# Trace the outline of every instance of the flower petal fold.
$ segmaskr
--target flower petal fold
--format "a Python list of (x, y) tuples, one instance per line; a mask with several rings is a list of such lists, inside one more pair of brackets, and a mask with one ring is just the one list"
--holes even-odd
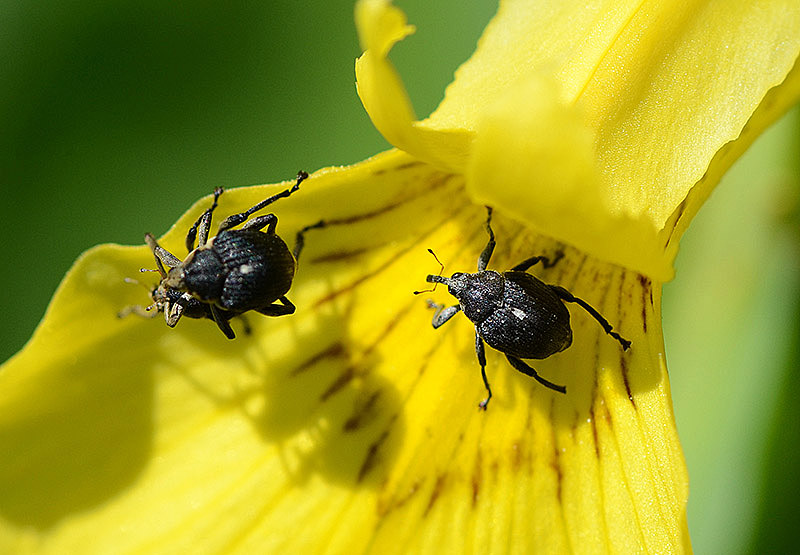
[[(602, 1), (594, 3), (505, 0), (485, 32), (473, 57), (459, 68), (441, 106), (427, 119), (418, 123), (406, 119), (394, 126), (372, 115), (401, 97), (409, 104), (400, 80), (385, 57), (375, 63), (372, 51), (365, 54), (371, 63), (394, 76), (381, 88), (377, 69), (357, 72), (359, 83), (369, 81), (369, 99), (364, 102), (380, 131), (396, 146), (424, 159), (462, 173), (472, 169), (470, 188), (477, 200), (506, 210), (539, 231), (549, 222), (564, 218), (565, 224), (547, 232), (594, 255), (664, 280), (670, 278), (674, 248), (667, 248), (675, 220), (692, 188), (703, 179), (707, 190), (717, 183), (706, 173), (713, 158), (739, 138), (748, 125), (757, 127), (754, 136), (775, 118), (751, 118), (769, 93), (781, 106), (789, 106), (799, 98), (791, 87), (780, 87), (800, 54), (800, 9), (793, 0), (780, 0), (763, 4), (742, 0), (724, 3), (692, 2)], [(589, 153), (593, 159), (561, 175), (529, 166), (543, 162), (539, 148), (551, 137), (564, 135), (565, 130), (552, 127), (560, 118), (535, 120), (552, 110), (555, 102), (573, 109), (594, 144), (590, 151), (578, 146), (582, 159)], [(522, 142), (533, 148), (531, 153), (516, 145), (513, 153), (491, 161), (490, 151), (501, 152), (500, 147), (485, 148), (490, 139), (475, 137), (485, 130), (499, 131), (513, 111), (528, 124), (527, 133), (540, 136), (537, 146), (526, 136)], [(500, 190), (496, 180), (482, 181), (485, 175), (514, 161), (530, 179), (515, 186), (536, 191), (524, 197)], [(562, 199), (540, 199), (539, 192), (572, 190), (576, 172), (586, 176), (585, 200), (566, 206)], [(554, 81), (541, 97), (521, 97), (531, 82)], [(565, 151), (561, 162), (550, 158), (554, 168), (569, 168), (577, 154)], [(586, 221), (585, 203), (598, 203), (586, 229), (570, 223)], [(471, 160), (473, 139), (482, 144), (479, 161)], [(514, 108), (497, 107), (516, 93)], [(604, 230), (613, 233), (608, 242), (594, 236)], [(359, 27), (363, 37), (371, 25), (366, 17)], [(396, 10), (385, 1), (374, 1), (383, 10)], [(505, 118), (493, 123), (485, 121), (505, 111)], [(544, 214), (548, 207), (559, 207), (560, 213)], [(520, 139), (510, 134), (505, 145)]]
[(388, 58), (389, 51), (394, 44), (414, 32), (414, 27), (406, 24), (406, 15), (387, 0), (359, 0), (356, 5), (355, 19), (364, 52), (356, 62), (357, 92), (374, 125), (390, 143), (419, 159), (445, 170), (458, 170), (465, 166), (473, 134), (463, 129), (433, 129), (418, 122), (402, 81)]
[[(477, 202), (498, 207), (534, 229), (561, 241), (575, 245), (601, 259), (629, 267), (635, 262), (648, 275), (671, 276), (671, 261), (663, 258), (659, 235), (643, 217), (636, 218), (618, 210), (605, 193), (596, 164), (594, 131), (586, 127), (578, 109), (560, 102), (559, 84), (547, 74), (509, 88), (485, 111), (485, 117), (479, 127), (467, 174), (467, 190)], [(530, 129), (542, 129), (541, 134)]]

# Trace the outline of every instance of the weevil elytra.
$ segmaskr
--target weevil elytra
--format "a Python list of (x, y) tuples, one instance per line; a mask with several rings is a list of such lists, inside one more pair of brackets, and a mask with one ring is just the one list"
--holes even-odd
[[(229, 321), (250, 311), (275, 317), (294, 313), (295, 307), (286, 296), (293, 282), (298, 259), (304, 244), (304, 233), (311, 229), (323, 227), (322, 221), (304, 228), (297, 233), (294, 251), (290, 251), (286, 243), (276, 233), (277, 217), (271, 213), (248, 220), (251, 215), (280, 199), (288, 197), (299, 189), (300, 185), (309, 175), (300, 171), (293, 186), (258, 203), (246, 211), (227, 217), (220, 225), (216, 236), (208, 238), (213, 213), (223, 192), (222, 188), (215, 189), (212, 205), (198, 218), (188, 231), (185, 242), (188, 254), (183, 261), (159, 245), (153, 235), (146, 233), (144, 238), (152, 251), (161, 280), (149, 293), (153, 302), (149, 307), (134, 306), (124, 309), (119, 316), (135, 313), (142, 315), (164, 313), (167, 326), (174, 327), (182, 317), (212, 319), (229, 339), (236, 338)], [(232, 229), (243, 223), (240, 229)]]
[(576, 297), (563, 287), (545, 283), (528, 273), (528, 269), (538, 263), (545, 267), (553, 266), (563, 254), (551, 260), (544, 256), (533, 256), (502, 273), (486, 269), (495, 247), (495, 236), (491, 227), (492, 209), (487, 207), (486, 227), (489, 239), (478, 260), (478, 271), (474, 273), (455, 272), (450, 278), (432, 274), (427, 276), (426, 282), (446, 284), (449, 292), (460, 304), (448, 306), (428, 302), (429, 306), (435, 309), (432, 324), (436, 330), (460, 311), (474, 324), (476, 352), (487, 396), (478, 406), (485, 410), (493, 394), (486, 375), (486, 360), (484, 343), (505, 354), (510, 364), (518, 371), (532, 377), (547, 388), (566, 394), (566, 387), (552, 383), (542, 377), (521, 359), (545, 359), (568, 348), (572, 342), (570, 315), (565, 303), (574, 303), (580, 306), (599, 323), (607, 334), (619, 342), (624, 350), (629, 350), (631, 343), (619, 335), (602, 315), (585, 301)]

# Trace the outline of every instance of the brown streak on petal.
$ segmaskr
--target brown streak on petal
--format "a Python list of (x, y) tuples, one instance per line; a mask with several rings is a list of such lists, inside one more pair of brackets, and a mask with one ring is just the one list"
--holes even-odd
[(409, 169), (423, 165), (423, 162), (418, 160), (414, 160), (409, 162), (395, 166), (387, 168), (380, 168), (372, 172), (376, 176), (384, 174), (389, 172), (400, 171), (404, 170)]
[(311, 368), (326, 358), (341, 358), (345, 356), (345, 348), (344, 344), (340, 342), (334, 343), (324, 350), (317, 353), (307, 360), (292, 370), (289, 375), (292, 376), (296, 376)]
[[(349, 284), (337, 290), (331, 292), (327, 295), (319, 299), (314, 303), (313, 308), (317, 308), (331, 301), (341, 295), (351, 291), (369, 279), (377, 276), (388, 268), (412, 249), (417, 248), (420, 241), (417, 241), (398, 251), (396, 251), (381, 265), (376, 268), (370, 273), (364, 274)], [(436, 229), (438, 225), (433, 228)]]
[[(325, 304), (330, 302), (336, 298), (353, 290), (367, 280), (377, 276), (386, 270), (411, 250), (418, 247), (422, 240), (420, 236), (420, 239), (411, 243), (403, 249), (393, 252), (391, 256), (371, 272), (360, 276), (352, 282), (339, 289), (333, 291), (322, 297), (315, 302), (312, 309), (316, 309)], [(433, 224), (427, 233), (431, 233), (440, 228), (443, 223), (453, 217), (452, 214), (445, 217), (435, 224)], [(450, 177), (446, 175), (445, 178)]]
[(364, 351), (365, 356), (373, 352), (376, 348), (397, 326), (400, 322), (414, 307), (414, 303), (410, 301), (406, 306), (396, 313), (394, 317), (390, 320), (388, 322), (384, 328), (378, 336)]
[[(373, 210), (371, 211), (340, 218), (325, 219), (325, 227), (330, 227), (338, 225), (349, 225), (375, 218), (385, 214), (405, 204), (413, 201), (420, 197), (416, 195), (410, 195)], [(444, 186), (452, 175), (450, 174), (444, 174), (434, 179), (430, 179), (429, 192)]]
[(514, 472), (518, 472), (522, 465), (523, 461), (523, 457), (524, 445), (523, 440), (519, 439), (512, 442), (511, 447), (511, 467)]
[(626, 358), (624, 356), (620, 356), (620, 362), (621, 372), (623, 380), (629, 400), (633, 406), (634, 410), (636, 409), (636, 404), (632, 392), (630, 385), (629, 380), (628, 374), (629, 370)]
[(444, 487), (446, 481), (447, 475), (445, 474), (440, 474), (437, 478), (432, 491), (427, 505), (423, 514), (423, 517), (427, 515), (439, 497)]
[(595, 417), (594, 407), (593, 406), (590, 410), (589, 416), (591, 423), (594, 442), (595, 453), (598, 460), (600, 460), (600, 456), (599, 437)]
[[(357, 375), (365, 373), (369, 369), (357, 371), (353, 365), (347, 367), (320, 397), (320, 401), (323, 402), (339, 391), (354, 379)], [(409, 303), (403, 310), (396, 314), (396, 316), (390, 320), (375, 340), (363, 350), (362, 357), (366, 357), (375, 350), (375, 349), (391, 332), (398, 324), (403, 317), (413, 308), (413, 304)]]
[(365, 425), (367, 418), (372, 412), (381, 392), (377, 390), (363, 403), (359, 405), (354, 414), (346, 420), (343, 426), (343, 432), (352, 432), (356, 431)]
[(309, 263), (314, 264), (327, 263), (344, 261), (359, 257), (364, 254), (370, 251), (372, 247), (365, 247), (349, 251), (341, 251), (319, 256), (311, 259)]
[(553, 461), (552, 459), (551, 463), (551, 467), (554, 471), (556, 475), (556, 491), (557, 499), (560, 506), (562, 503), (562, 487), (563, 475), (562, 470), (560, 464), (560, 459), (559, 450), (557, 445), (554, 441)]
[(367, 220), (380, 216), (400, 206), (406, 202), (412, 201), (415, 197), (410, 197), (410, 198), (392, 203), (381, 207), (372, 211), (341, 218), (334, 218), (325, 220), (325, 227), (331, 227), (337, 225), (348, 225)]
[(357, 475), (357, 482), (361, 482), (366, 476), (375, 466), (377, 461), (377, 457), (380, 447), (387, 438), (389, 434), (389, 430), (387, 429), (368, 447), (366, 455)]
[(482, 471), (482, 457), (481, 452), (479, 449), (476, 456), (475, 465), (471, 478), (472, 492), (472, 506), (474, 509), (478, 501), (482, 483), (483, 476)]
[(377, 273), (386, 268), (382, 267), (378, 268), (377, 272), (372, 274), (366, 274), (361, 276), (357, 279), (344, 287), (333, 291), (317, 300), (311, 308), (316, 309), (342, 295), (350, 292), (368, 279), (372, 277)]
[[(674, 232), (678, 225), (687, 207), (688, 195), (679, 205), (675, 210), (670, 218), (671, 222), (671, 228), (668, 234), (666, 234), (666, 240), (664, 244), (664, 250), (668, 249), (674, 235)], [(693, 187), (693, 188), (707, 178), (707, 172)]]
[(613, 420), (611, 414), (603, 399), (602, 406), (602, 416), (610, 430), (614, 429), (613, 428)]
[(642, 318), (642, 327), (644, 332), (647, 333), (647, 296), (649, 293), (652, 303), (652, 297), (651, 284), (650, 279), (643, 275), (641, 273), (638, 277), (642, 290), (642, 310), (641, 314)]
[(407, 493), (403, 497), (395, 499), (391, 499), (385, 502), (379, 502), (377, 506), (377, 511), (378, 515), (381, 519), (386, 517), (390, 512), (403, 506), (420, 490), (420, 481), (415, 481), (409, 488)]
[(388, 268), (398, 259), (417, 246), (416, 244), (412, 244), (402, 250), (394, 253), (392, 257), (383, 264), (375, 269), (372, 273), (368, 273), (361, 276), (349, 284), (339, 289), (333, 291), (317, 300), (312, 307), (316, 309), (340, 296), (353, 290), (367, 280), (376, 276)]
[[(573, 286), (583, 273), (583, 268), (586, 264), (588, 257), (589, 256), (581, 254), (580, 260), (575, 266), (575, 270), (573, 276), (573, 281), (569, 286), (564, 284), (563, 281), (559, 282), (559, 284), (569, 289)], [(562, 276), (562, 280), (565, 278), (568, 270), (565, 269)]]
[(355, 370), (352, 366), (348, 366), (328, 388), (323, 393), (320, 397), (320, 401), (324, 402), (330, 398), (333, 395), (342, 389), (355, 378), (356, 374)]

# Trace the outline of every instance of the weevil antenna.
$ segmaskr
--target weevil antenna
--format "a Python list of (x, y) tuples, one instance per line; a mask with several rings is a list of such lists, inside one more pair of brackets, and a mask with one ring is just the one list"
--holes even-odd
[[(428, 248), (428, 252), (432, 255), (440, 266), (440, 269), (437, 275), (440, 279), (444, 269), (444, 265), (438, 258), (432, 249)], [(440, 281), (435, 281), (433, 287), (428, 290), (414, 291), (413, 294), (416, 295), (423, 293), (435, 292), (436, 286)]]
[[(147, 285), (134, 278), (126, 277), (125, 277), (123, 282), (127, 283), (141, 286), (147, 290), (149, 293), (151, 289), (148, 285)], [(140, 269), (140, 271), (158, 271), (156, 270), (148, 270)]]

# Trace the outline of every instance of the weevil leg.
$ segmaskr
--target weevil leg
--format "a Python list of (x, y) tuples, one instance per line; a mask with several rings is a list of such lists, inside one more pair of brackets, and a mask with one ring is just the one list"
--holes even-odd
[(304, 247), (305, 241), (304, 237), (306, 232), (313, 229), (319, 229), (323, 228), (327, 225), (325, 221), (322, 220), (316, 223), (306, 226), (299, 231), (296, 235), (295, 244), (293, 251), (293, 253), (295, 260), (299, 260), (299, 257)]
[(486, 229), (489, 236), (489, 241), (480, 255), (478, 261), (478, 271), (480, 272), (485, 270), (489, 262), (496, 244), (494, 232), (491, 227), (492, 208), (487, 206), (487, 210)]
[(555, 391), (562, 393), (566, 393), (566, 387), (564, 386), (557, 385), (541, 377), (535, 370), (520, 359), (507, 354), (505, 355), (511, 365), (517, 370), (522, 373), (532, 377), (546, 387)]
[(151, 249), (154, 255), (158, 269), (162, 277), (166, 277), (167, 272), (166, 271), (163, 264), (165, 264), (171, 268), (178, 266), (182, 261), (166, 250), (159, 246), (156, 240), (152, 234), (146, 232), (145, 237), (145, 241)]
[[(289, 196), (298, 190), (301, 183), (308, 178), (308, 173), (301, 171), (297, 174), (296, 182), (292, 187), (274, 195), (260, 202), (249, 209), (245, 212), (231, 215), (222, 222), (219, 227), (218, 232), (220, 232), (240, 224), (248, 219), (254, 213), (273, 203), (278, 200)], [(274, 230), (274, 226), (270, 229)]]
[(492, 392), (485, 371), (486, 364), (485, 347), (482, 339), (476, 329), (475, 336), (475, 341), (476, 353), (481, 369), (481, 373), (485, 388), (487, 392), (487, 397), (482, 401), (478, 405), (481, 410), (486, 410), (489, 402), (492, 397)]
[(577, 304), (589, 313), (603, 328), (606, 333), (618, 341), (626, 352), (631, 347), (631, 342), (623, 338), (617, 333), (613, 331), (613, 328), (610, 324), (601, 314), (585, 301), (576, 297), (563, 287), (554, 285), (550, 285), (551, 288), (563, 301)]
[[(180, 301), (166, 305), (164, 309), (165, 320), (167, 325), (172, 328), (176, 326), (182, 315), (185, 307), (183, 303)], [(191, 300), (191, 295), (188, 293), (182, 293), (181, 300), (187, 301)]]
[(211, 311), (215, 321), (220, 329), (228, 339), (235, 339), (235, 334), (232, 329), (229, 322), (226, 320), (220, 310), (215, 305), (211, 305)]
[(284, 295), (278, 299), (281, 304), (274, 303), (258, 309), (256, 311), (267, 316), (277, 317), (278, 316), (293, 314), (297, 308)]
[(561, 259), (564, 255), (563, 251), (558, 251), (551, 262), (550, 257), (542, 256), (534, 256), (525, 260), (510, 269), (513, 271), (526, 271), (534, 265), (541, 262), (542, 266), (545, 268), (549, 268), (555, 266)]
[(219, 198), (224, 191), (220, 186), (214, 189), (214, 197), (212, 205), (207, 209), (203, 213), (192, 226), (187, 233), (186, 242), (187, 252), (194, 250), (194, 242), (199, 233), (198, 247), (206, 244), (212, 219), (212, 213), (217, 207)]
[(456, 305), (447, 307), (443, 304), (437, 304), (427, 299), (427, 304), (429, 308), (434, 308), (435, 310), (432, 321), (432, 325), (434, 329), (437, 329), (448, 321), (461, 310), (460, 305)]
[(271, 213), (269, 214), (257, 217), (247, 222), (241, 229), (248, 229), (257, 231), (263, 229), (266, 225), (267, 229), (267, 233), (274, 233), (278, 222), (277, 216)]

